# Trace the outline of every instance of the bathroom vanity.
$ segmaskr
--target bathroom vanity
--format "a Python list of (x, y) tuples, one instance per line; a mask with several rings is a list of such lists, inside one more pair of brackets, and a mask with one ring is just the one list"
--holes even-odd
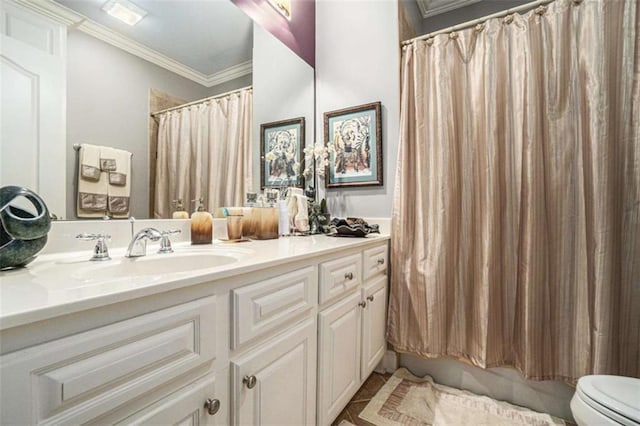
[(218, 243), (202, 248), (177, 243), (174, 254), (156, 254), (151, 246), (148, 255), (137, 259), (124, 259), (122, 249), (112, 250), (110, 262), (89, 262), (87, 252), (44, 255), (26, 269), (2, 273), (0, 337), (1, 424), (136, 424), (140, 423), (233, 425), (248, 424), (330, 424), (383, 357), (385, 350), (385, 324), (388, 278), (388, 235), (359, 239), (345, 239), (320, 236), (288, 238), (231, 245)]

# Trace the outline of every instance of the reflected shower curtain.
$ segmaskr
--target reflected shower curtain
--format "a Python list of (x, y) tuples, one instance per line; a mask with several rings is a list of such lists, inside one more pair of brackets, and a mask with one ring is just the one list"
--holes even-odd
[(251, 188), (252, 176), (252, 91), (248, 89), (224, 97), (164, 113), (159, 116), (158, 151), (156, 174), (154, 218), (169, 218), (174, 210), (171, 201), (182, 198), (188, 211), (194, 210), (189, 201), (202, 197), (205, 201), (205, 208), (212, 213), (215, 208), (226, 206), (242, 206), (246, 191)]
[(425, 357), (456, 357), (482, 367), (513, 365), (529, 378), (573, 381), (585, 374), (616, 374), (640, 377), (640, 30), (640, 8), (635, 0), (559, 0), (525, 14), (493, 19), (472, 29), (415, 42), (404, 48), (402, 56), (401, 133), (393, 213), (391, 294), (387, 338), (397, 350)]

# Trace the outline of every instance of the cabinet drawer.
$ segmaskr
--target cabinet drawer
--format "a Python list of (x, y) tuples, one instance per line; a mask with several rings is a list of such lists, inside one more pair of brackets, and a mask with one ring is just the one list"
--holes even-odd
[(0, 358), (0, 376), (2, 383), (12, 383), (12, 393), (2, 393), (2, 406), (11, 408), (2, 411), (1, 423), (54, 423), (58, 424), (83, 423), (103, 414), (197, 367), (206, 369), (215, 357), (215, 296), (198, 300), (71, 336), (5, 355)]
[(362, 263), (361, 256), (359, 253), (339, 259), (322, 263), (320, 266), (320, 274), (319, 303), (322, 304), (330, 300), (335, 299), (360, 285), (362, 281), (361, 276), (361, 267)]
[(247, 342), (289, 323), (297, 316), (311, 310), (317, 304), (317, 272), (315, 267), (308, 267), (266, 280), (239, 288), (232, 291), (233, 314), (231, 347), (236, 349)]
[(379, 246), (365, 250), (363, 258), (364, 278), (365, 281), (379, 274), (386, 274), (388, 266), (388, 256), (387, 243)]

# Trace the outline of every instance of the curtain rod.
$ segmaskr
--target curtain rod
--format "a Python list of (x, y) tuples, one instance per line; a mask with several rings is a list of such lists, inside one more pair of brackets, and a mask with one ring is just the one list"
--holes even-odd
[[(498, 12), (490, 15), (458, 24), (439, 30), (404, 41), (400, 44), (403, 46), (409, 45), (416, 41), (431, 38), (437, 35), (457, 31), (471, 27), (484, 22), (490, 19), (504, 17), (516, 13), (532, 9), (538, 6), (547, 4), (556, 0), (538, 0), (503, 11)], [(574, 0), (574, 3), (578, 4), (582, 2), (582, 0)]]
[(247, 86), (227, 92), (209, 97), (201, 99), (184, 104), (162, 110), (156, 112), (152, 112), (150, 115), (153, 117), (160, 114), (167, 112), (202, 103), (208, 102), (208, 101), (220, 98), (239, 92), (246, 90), (251, 90), (253, 86)]

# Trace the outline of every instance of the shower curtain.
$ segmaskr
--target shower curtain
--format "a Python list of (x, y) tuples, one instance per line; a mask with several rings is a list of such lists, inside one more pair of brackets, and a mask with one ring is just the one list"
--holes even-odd
[(216, 208), (226, 206), (242, 206), (246, 191), (251, 188), (252, 176), (252, 92), (250, 88), (219, 98), (160, 114), (159, 118), (154, 217), (159, 218), (170, 218), (173, 210), (172, 200), (183, 199), (188, 210), (194, 210), (189, 201), (202, 197), (205, 201), (205, 208), (211, 212)]
[(482, 367), (512, 365), (530, 379), (575, 381), (585, 374), (640, 375), (640, 7), (636, 0), (559, 0), (524, 14), (490, 20), (471, 29), (414, 42), (402, 51), (401, 132), (392, 226), (392, 277), (387, 338), (396, 350), (426, 357), (456, 357)]

